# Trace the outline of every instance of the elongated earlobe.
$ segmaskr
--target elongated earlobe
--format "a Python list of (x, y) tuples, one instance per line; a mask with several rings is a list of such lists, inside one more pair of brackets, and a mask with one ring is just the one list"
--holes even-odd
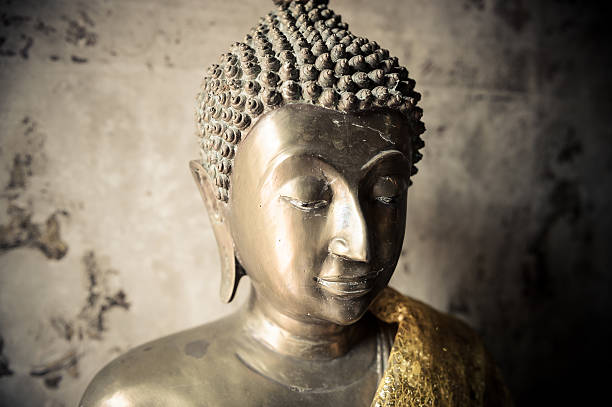
[(206, 171), (197, 160), (191, 160), (190, 165), (191, 171), (207, 210), (218, 246), (221, 263), (221, 281), (220, 294), (222, 301), (227, 303), (231, 302), (235, 295), (240, 278), (245, 274), (235, 255), (234, 243), (231, 234), (229, 225), (226, 219), (225, 206), (226, 204), (216, 199), (207, 175)]

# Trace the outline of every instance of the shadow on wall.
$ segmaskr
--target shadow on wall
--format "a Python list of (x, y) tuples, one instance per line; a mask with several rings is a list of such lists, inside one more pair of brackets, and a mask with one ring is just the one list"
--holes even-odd
[[(468, 253), (477, 251), (473, 265), (475, 272), (460, 282), (451, 298), (449, 311), (477, 322), (481, 332), (500, 365), (512, 389), (517, 405), (565, 405), (570, 402), (595, 401), (603, 391), (603, 378), (596, 373), (612, 337), (609, 322), (610, 298), (605, 294), (611, 284), (609, 251), (605, 246), (611, 239), (612, 224), (609, 212), (609, 200), (600, 201), (590, 188), (598, 188), (597, 194), (610, 195), (609, 185), (585, 184), (581, 178), (584, 162), (582, 141), (573, 126), (553, 126), (540, 136), (536, 156), (538, 170), (533, 181), (539, 185), (533, 201), (521, 207), (496, 208), (490, 212), (481, 232), (482, 241), (476, 242), (467, 240), (459, 250)], [(605, 139), (595, 138), (592, 142), (607, 143)], [(602, 176), (610, 180), (609, 169)], [(592, 388), (585, 394), (578, 389)]]
[[(612, 78), (609, 73), (612, 68), (612, 56), (607, 45), (612, 37), (609, 27), (610, 6), (588, 6), (569, 1), (543, 1), (533, 8), (534, 12), (523, 25), (515, 13), (502, 12), (517, 31), (536, 23), (539, 44), (536, 52), (537, 76), (535, 91), (525, 99), (536, 119), (533, 127), (524, 129), (532, 134), (531, 152), (512, 164), (516, 167), (531, 166), (531, 178), (524, 183), (530, 197), (519, 204), (492, 206), (476, 224), (478, 238), (455, 241), (459, 252), (476, 254), (472, 262), (474, 273), (465, 275), (451, 297), (450, 311), (476, 323), (503, 371), (518, 406), (599, 404), (607, 389), (607, 375), (600, 373), (610, 361), (607, 349), (612, 337), (609, 321), (612, 304), (609, 293), (612, 285), (610, 242), (612, 238), (612, 129), (609, 113), (612, 109)], [(509, 0), (504, 7), (514, 8), (524, 2)], [(470, 2), (486, 7), (487, 2)]]

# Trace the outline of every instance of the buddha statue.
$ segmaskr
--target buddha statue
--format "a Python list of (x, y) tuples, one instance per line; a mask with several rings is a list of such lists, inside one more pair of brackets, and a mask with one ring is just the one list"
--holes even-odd
[(206, 208), (219, 246), (222, 268), (221, 298), (231, 302), (241, 277), (248, 276), (251, 282), (250, 298), (239, 311), (223, 319), (141, 345), (116, 359), (99, 372), (82, 397), (81, 407), (186, 406), (505, 406), (512, 404), (497, 370), (476, 334), (461, 322), (386, 287), (400, 256), (406, 222), (407, 192), (423, 143), (422, 111), (417, 105), (420, 97), (406, 69), (375, 42), (355, 36), (323, 0), (282, 1), (241, 41), (209, 68), (197, 99), (196, 118), (200, 137), (201, 159), (189, 163)]

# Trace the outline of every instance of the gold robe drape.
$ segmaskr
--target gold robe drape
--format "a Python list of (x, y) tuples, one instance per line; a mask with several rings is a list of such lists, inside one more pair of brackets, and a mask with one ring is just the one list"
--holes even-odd
[(398, 323), (398, 328), (390, 354), (388, 364), (371, 405), (373, 407), (419, 407), (423, 406), (440, 407), (501, 407), (512, 406), (510, 395), (501, 378), (500, 374), (476, 333), (465, 324), (454, 318), (439, 312), (420, 302), (402, 295), (390, 288), (386, 288), (374, 302), (370, 309), (376, 317), (387, 323)]

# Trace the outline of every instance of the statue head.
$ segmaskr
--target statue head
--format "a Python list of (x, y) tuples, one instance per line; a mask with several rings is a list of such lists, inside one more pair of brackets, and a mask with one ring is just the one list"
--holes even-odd
[(208, 71), (197, 99), (196, 117), (200, 138), (201, 160), (191, 162), (192, 171), (207, 207), (219, 247), (222, 261), (222, 299), (231, 301), (241, 275), (248, 273), (258, 296), (270, 305), (296, 318), (311, 318), (345, 325), (358, 320), (379, 291), (388, 283), (400, 255), (406, 219), (406, 196), (423, 144), (422, 110), (416, 105), (420, 98), (406, 69), (375, 42), (351, 34), (338, 15), (328, 8), (325, 0), (295, 1), (276, 1), (278, 8), (261, 19), (242, 42), (233, 44)]

